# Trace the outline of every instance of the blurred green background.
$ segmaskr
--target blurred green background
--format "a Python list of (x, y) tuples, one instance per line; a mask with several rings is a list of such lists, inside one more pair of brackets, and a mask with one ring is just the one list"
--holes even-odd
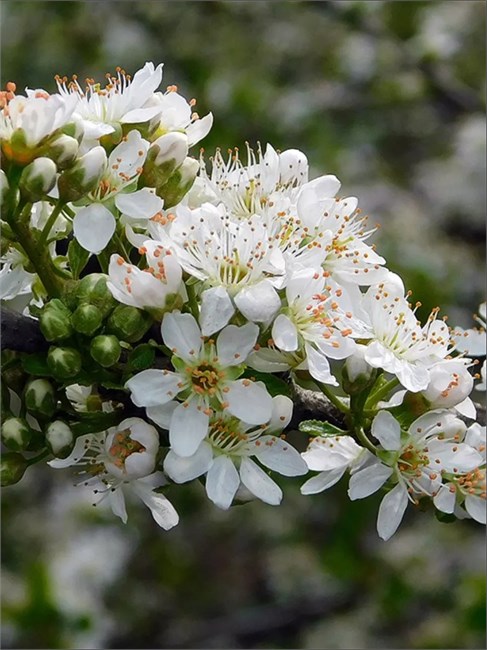
[[(209, 154), (216, 148), (271, 142), (277, 149), (300, 148), (308, 155), (313, 176), (334, 172), (342, 181), (342, 194), (359, 196), (361, 209), (382, 226), (374, 240), (392, 268), (423, 303), (422, 318), (438, 303), (454, 325), (471, 326), (471, 314), (484, 298), (485, 140), (485, 3), (480, 1), (404, 2), (32, 2), (2, 1), (2, 82), (54, 91), (55, 73), (99, 78), (119, 65), (132, 74), (147, 61), (165, 62), (163, 86), (176, 83), (184, 96), (197, 98), (200, 116), (213, 111), (216, 125), (202, 144)], [(298, 484), (282, 481), (286, 498), (279, 509), (253, 502), (222, 513), (207, 503), (200, 484), (172, 489), (169, 495), (183, 519), (169, 534), (159, 530), (144, 507), (132, 507), (126, 528), (106, 512), (92, 509), (88, 496), (69, 474), (36, 467), (15, 487), (3, 491), (2, 562), (2, 645), (9, 648), (476, 648), (485, 645), (485, 532), (471, 520), (442, 525), (429, 513), (410, 510), (401, 529), (389, 543), (380, 542), (374, 530), (378, 499), (349, 503), (344, 484), (314, 497), (300, 497)]]

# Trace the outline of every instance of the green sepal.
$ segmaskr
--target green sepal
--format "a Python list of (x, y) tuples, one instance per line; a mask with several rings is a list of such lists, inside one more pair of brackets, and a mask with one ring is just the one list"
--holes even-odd
[(90, 257), (90, 252), (81, 247), (77, 240), (74, 239), (69, 243), (67, 255), (73, 279), (77, 280), (79, 278), (80, 274), (85, 267)]
[(298, 428), (302, 432), (312, 436), (325, 436), (323, 437), (332, 436), (332, 437), (349, 434), (348, 432), (343, 430), (329, 422), (314, 420), (305, 420), (300, 423)]
[(127, 369), (131, 371), (139, 371), (147, 369), (154, 365), (155, 353), (154, 347), (148, 344), (141, 344), (131, 351), (128, 357), (127, 365)]

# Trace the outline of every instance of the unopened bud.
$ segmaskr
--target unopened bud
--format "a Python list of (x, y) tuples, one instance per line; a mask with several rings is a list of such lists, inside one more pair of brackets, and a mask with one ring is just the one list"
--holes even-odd
[(7, 177), (4, 171), (0, 169), (0, 207), (2, 207), (6, 201), (7, 195), (9, 191), (9, 185)]
[(54, 161), (59, 170), (64, 170), (73, 164), (76, 159), (79, 147), (77, 139), (63, 133), (58, 136), (45, 150), (44, 155)]
[(34, 379), (27, 385), (25, 395), (25, 402), (26, 408), (36, 416), (41, 415), (41, 416), (50, 417), (55, 413), (57, 407), (57, 403), (54, 389), (51, 384), (47, 379)]
[(153, 187), (157, 189), (166, 183), (177, 168), (182, 164), (186, 157), (188, 152), (188, 140), (185, 134), (177, 132), (171, 132), (161, 136), (153, 143), (149, 149), (141, 177), (141, 182), (147, 186)]
[(143, 335), (147, 332), (153, 321), (152, 317), (147, 313), (132, 306), (122, 305), (118, 305), (110, 316), (107, 322), (107, 329), (114, 334), (120, 339), (130, 342), (135, 342), (141, 339)]
[(32, 431), (27, 423), (23, 418), (12, 417), (7, 419), (2, 422), (1, 433), (2, 442), (10, 449), (14, 451), (21, 451), (27, 447), (32, 437)]
[(80, 354), (76, 349), (65, 347), (50, 347), (47, 357), (47, 363), (50, 369), (55, 376), (60, 379), (66, 379), (74, 377), (80, 372), (82, 363)]
[(99, 335), (93, 339), (90, 348), (90, 353), (93, 359), (103, 367), (109, 367), (115, 364), (119, 360), (121, 352), (121, 347), (117, 338), (112, 335)]
[(54, 456), (61, 458), (66, 458), (71, 452), (73, 448), (75, 439), (71, 428), (64, 422), (60, 420), (56, 420), (48, 425), (45, 435), (47, 446)]
[(342, 379), (343, 389), (350, 395), (359, 393), (366, 388), (375, 379), (377, 371), (366, 362), (365, 357), (366, 346), (358, 345), (352, 355), (347, 358), (343, 368)]
[(6, 452), (1, 454), (0, 465), (0, 483), (3, 488), (17, 483), (23, 476), (28, 466), (28, 462), (21, 454), (14, 452)]
[(77, 299), (80, 304), (87, 303), (96, 306), (102, 314), (102, 318), (106, 318), (118, 303), (113, 296), (107, 286), (108, 275), (100, 274), (89, 274), (80, 281), (76, 291), (76, 295)]
[(178, 204), (184, 197), (191, 188), (195, 180), (199, 170), (199, 165), (198, 161), (192, 158), (188, 157), (171, 176), (167, 182), (161, 188), (156, 188), (156, 192), (164, 201), (164, 207), (168, 208)]
[(44, 157), (39, 157), (32, 161), (29, 165), (24, 168), (19, 181), (19, 188), (22, 196), (26, 201), (35, 202), (40, 200), (55, 186), (57, 169), (55, 164), (50, 158)]
[(90, 336), (101, 326), (103, 319), (103, 315), (99, 308), (94, 305), (88, 304), (80, 304), (73, 314), (71, 319), (74, 329), (78, 332)]
[(71, 313), (63, 303), (57, 299), (53, 299), (45, 306), (39, 320), (41, 330), (45, 338), (50, 342), (57, 341), (61, 341), (67, 339), (74, 332), (71, 323)]
[(60, 199), (65, 202), (72, 202), (80, 199), (91, 191), (95, 189), (99, 182), (107, 165), (107, 156), (105, 150), (100, 146), (96, 146), (83, 156), (78, 159), (73, 166), (63, 172), (58, 179), (58, 186)]

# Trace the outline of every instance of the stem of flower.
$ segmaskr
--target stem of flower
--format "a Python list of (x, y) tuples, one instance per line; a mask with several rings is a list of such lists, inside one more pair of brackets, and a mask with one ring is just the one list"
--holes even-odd
[(364, 429), (360, 426), (355, 429), (355, 433), (357, 437), (364, 447), (371, 451), (376, 456), (377, 449), (369, 439), (365, 433)]
[(349, 413), (349, 409), (347, 405), (343, 403), (341, 399), (333, 393), (327, 385), (319, 382), (316, 382), (324, 394), (335, 407), (343, 413), (347, 414)]
[(376, 404), (393, 389), (400, 384), (399, 379), (395, 377), (389, 381), (382, 386), (374, 392), (371, 393), (365, 403), (365, 408), (369, 409)]
[(45, 246), (50, 233), (55, 222), (59, 215), (63, 211), (64, 203), (60, 200), (54, 208), (45, 225), (39, 237), (38, 242), (39, 246)]
[(48, 248), (44, 245), (40, 245), (30, 228), (29, 219), (33, 205), (30, 203), (23, 207), (21, 211), (9, 219), (6, 215), (9, 224), (16, 236), (50, 297), (61, 297), (64, 280), (60, 279), (56, 273)]

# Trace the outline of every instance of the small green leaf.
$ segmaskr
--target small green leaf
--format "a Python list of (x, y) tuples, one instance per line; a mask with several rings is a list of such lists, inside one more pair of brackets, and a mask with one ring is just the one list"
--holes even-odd
[(28, 374), (36, 376), (52, 376), (52, 373), (47, 364), (46, 357), (41, 354), (35, 353), (33, 354), (27, 355), (22, 358), (22, 367)]
[(75, 238), (69, 243), (68, 250), (68, 255), (69, 265), (71, 269), (72, 273), (74, 279), (78, 279), (82, 271), (86, 265), (90, 256), (89, 252), (82, 248)]
[(129, 355), (127, 365), (130, 370), (140, 371), (151, 367), (154, 365), (155, 351), (151, 345), (147, 344), (141, 344), (134, 349)]
[(333, 436), (344, 435), (348, 433), (337, 427), (329, 422), (314, 420), (307, 420), (299, 423), (299, 430), (302, 432), (312, 436)]

